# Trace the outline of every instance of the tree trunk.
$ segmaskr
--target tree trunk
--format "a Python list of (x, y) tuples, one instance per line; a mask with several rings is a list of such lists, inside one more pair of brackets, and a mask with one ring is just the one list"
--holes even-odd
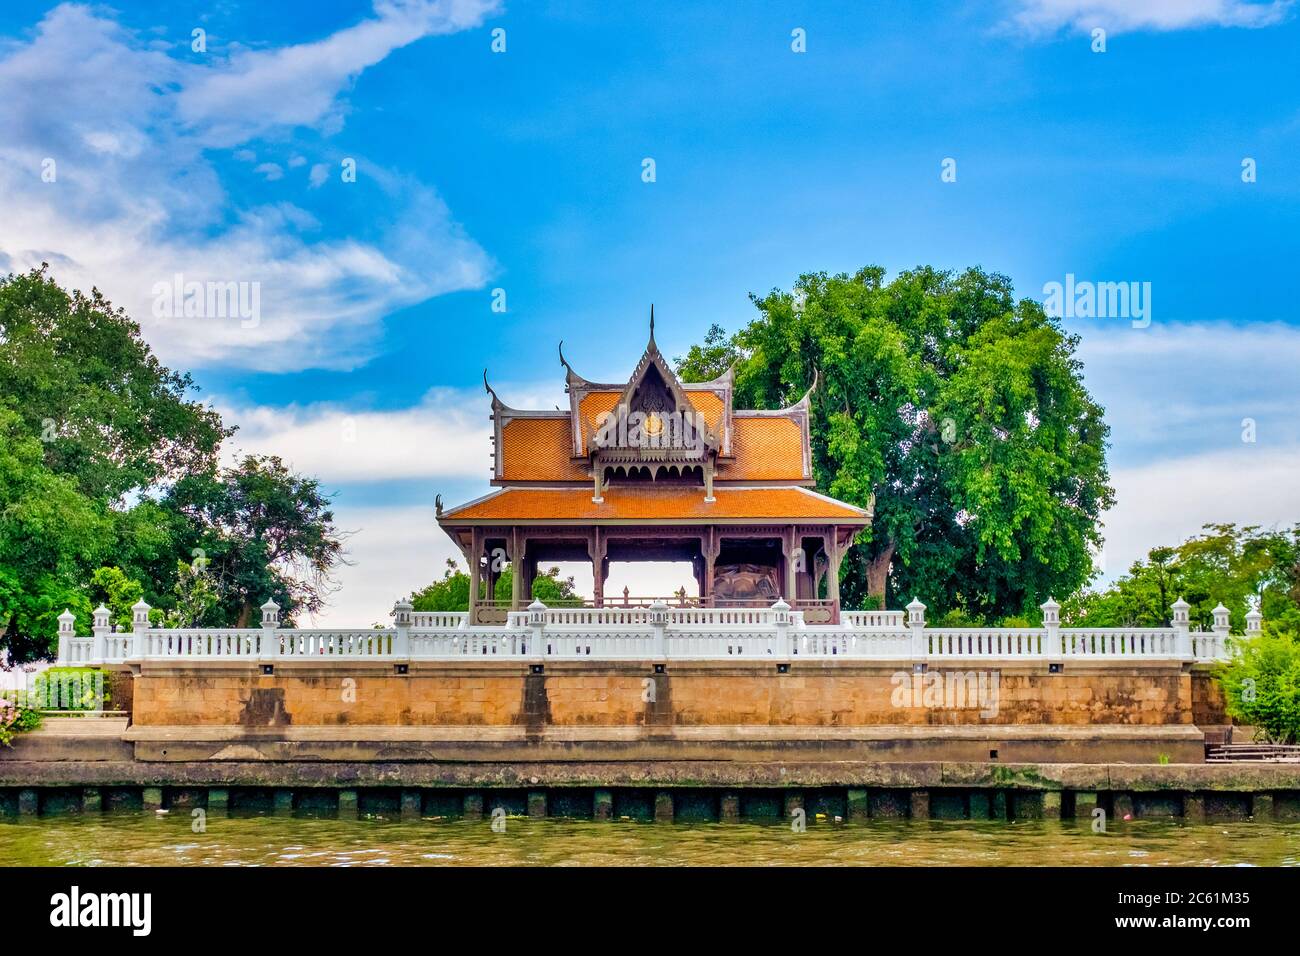
[(895, 540), (890, 538), (885, 541), (881, 551), (867, 560), (866, 570), (868, 595), (874, 597), (879, 597), (881, 601), (880, 607), (884, 609), (886, 584), (896, 546)]
[(244, 602), (241, 606), (235, 626), (237, 628), (245, 628), (249, 626), (249, 622), (252, 617), (253, 607), (250, 602)]

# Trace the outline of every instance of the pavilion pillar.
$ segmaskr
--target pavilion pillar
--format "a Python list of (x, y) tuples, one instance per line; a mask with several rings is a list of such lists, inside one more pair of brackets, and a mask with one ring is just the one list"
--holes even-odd
[(490, 542), (485, 536), (484, 543), (484, 586), (483, 605), (490, 608), (495, 598), (495, 586), (498, 575), (498, 571), (493, 550), (490, 546)]
[(715, 526), (710, 526), (701, 537), (701, 550), (703, 561), (703, 578), (700, 588), (701, 604), (707, 607), (713, 605), (713, 598), (715, 567), (720, 551), (720, 540)]
[(588, 553), (592, 564), (593, 582), (593, 602), (596, 607), (604, 607), (604, 581), (607, 570), (606, 552), (607, 548), (607, 540), (600, 527), (596, 526), (591, 529), (588, 538)]
[(784, 592), (781, 596), (788, 602), (792, 603), (797, 600), (796, 569), (797, 560), (796, 528), (792, 526), (783, 533), (782, 542), (785, 563), (784, 586)]
[(510, 557), (512, 577), (511, 586), (511, 610), (517, 610), (521, 608), (524, 582), (523, 561), (523, 553), (525, 549), (525, 540), (518, 527), (512, 527), (510, 541)]
[(471, 532), (471, 542), (469, 560), (470, 587), (469, 592), (469, 623), (477, 624), (477, 609), (479, 602), (480, 572), (480, 561), (483, 550), (483, 543), (480, 529), (474, 528)]
[(828, 582), (827, 597), (832, 603), (833, 621), (838, 622), (840, 596), (839, 591), (839, 581), (840, 553), (838, 527), (831, 526), (829, 537), (823, 540), (828, 543)]

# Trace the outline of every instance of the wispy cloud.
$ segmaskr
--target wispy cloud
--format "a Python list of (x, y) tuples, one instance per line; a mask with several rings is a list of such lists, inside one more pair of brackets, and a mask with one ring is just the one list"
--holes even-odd
[[(82, 288), (97, 286), (136, 318), (166, 362), (185, 365), (224, 363), (269, 370), (314, 366), (351, 367), (369, 357), (374, 324), (391, 311), (440, 294), (483, 285), (493, 268), (489, 256), (460, 228), (432, 186), (388, 173), (346, 187), (371, 190), (388, 226), (370, 241), (329, 235), (317, 220), (287, 199), (266, 203), (265, 189), (327, 185), (319, 166), (289, 177), (258, 139), (271, 133), (283, 139), (302, 126), (329, 133), (343, 122), (343, 95), (356, 75), (402, 45), (476, 25), (496, 6), (492, 0), (378, 0), (372, 17), (317, 42), (289, 47), (212, 53), (204, 61), (172, 54), (176, 47), (140, 37), (97, 8), (65, 3), (48, 12), (29, 39), (0, 48), (0, 238), (0, 271), (23, 271), (47, 260), (60, 282)], [(261, 285), (261, 317), (256, 323), (214, 318), (153, 317), (153, 287), (180, 274), (188, 282), (247, 282)], [(217, 162), (225, 148), (240, 162), (256, 163), (259, 201), (242, 202), (238, 169)], [(292, 170), (300, 167), (289, 149), (282, 158)]]
[(1087, 32), (1100, 26), (1110, 34), (1144, 30), (1170, 31), (1208, 27), (1266, 27), (1282, 22), (1290, 13), (1294, 0), (1269, 0), (1262, 2), (1247, 0), (1013, 0), (1009, 21), (1012, 26), (1029, 33), (1050, 33), (1066, 28)]

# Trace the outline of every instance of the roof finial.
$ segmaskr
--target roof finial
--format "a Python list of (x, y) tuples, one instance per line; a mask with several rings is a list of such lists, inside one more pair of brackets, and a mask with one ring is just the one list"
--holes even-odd
[(655, 347), (654, 328), (655, 323), (654, 318), (654, 305), (652, 302), (650, 309), (650, 346)]
[(491, 395), (494, 405), (505, 405), (500, 401), (499, 397), (488, 381), (487, 369), (485, 367), (483, 374), (483, 380), (486, 392)]

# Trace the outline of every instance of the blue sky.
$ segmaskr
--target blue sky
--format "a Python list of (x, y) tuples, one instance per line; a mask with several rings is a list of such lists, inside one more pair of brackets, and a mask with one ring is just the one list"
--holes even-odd
[[(1152, 325), (1140, 330), (1124, 319), (1065, 320), (1080, 336), (1087, 383), (1108, 410), (1118, 508), (1107, 518), (1106, 574), (1114, 575), (1153, 544), (1174, 541), (1212, 520), (1290, 522), (1298, 517), (1300, 312), (1291, 279), (1300, 241), (1300, 82), (1294, 68), (1300, 20), (1291, 4), (1200, 0), (1012, 0), (1002, 3), (732, 3), (701, 11), (688, 4), (528, 3), (339, 0), (299, 5), (213, 0), (85, 6), (14, 1), (0, 7), (0, 271), (47, 261), (68, 285), (97, 285), (139, 319), (160, 356), (193, 377), (240, 431), (230, 450), (279, 451), (334, 490), (354, 556), (327, 622), (376, 619), (397, 593), (431, 579), (451, 549), (431, 522), (434, 493), (453, 503), (483, 492), (488, 467), (483, 366), (508, 402), (548, 406), (563, 399), (555, 342), (589, 378), (625, 376), (640, 354), (652, 300), (661, 347), (678, 355), (714, 321), (733, 329), (753, 314), (746, 294), (790, 285), (801, 271), (979, 265), (1008, 274), (1027, 297), (1064, 278), (1150, 283)], [(187, 280), (260, 282), (259, 321), (154, 317), (153, 287), (180, 272)], [(956, 182), (940, 181), (943, 159), (956, 159)], [(492, 312), (492, 289), (505, 289), (507, 312)], [(1242, 159), (1255, 160), (1258, 181), (1242, 182)], [(1106, 29), (1106, 52), (1093, 52), (1093, 27)], [(505, 29), (505, 53), (492, 52), (492, 30)], [(641, 181), (644, 158), (655, 160), (656, 182)], [(806, 53), (790, 49), (795, 28), (806, 32)], [(41, 180), (44, 160), (58, 163), (55, 182)], [(1256, 442), (1242, 441), (1244, 418), (1254, 419)], [(342, 162), (352, 159), (357, 181), (343, 182)]]

